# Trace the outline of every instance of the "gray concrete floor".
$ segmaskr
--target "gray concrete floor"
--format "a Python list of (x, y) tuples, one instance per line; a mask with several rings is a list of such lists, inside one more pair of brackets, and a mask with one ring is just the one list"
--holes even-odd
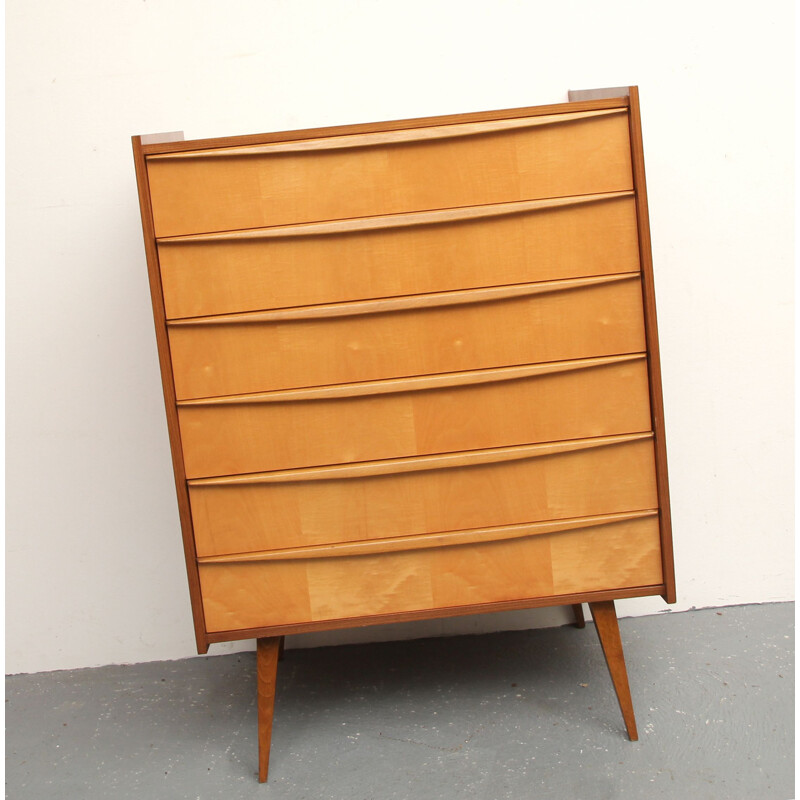
[(375, 644), (288, 651), (280, 663), (269, 784), (257, 784), (254, 653), (16, 676), (6, 678), (7, 797), (19, 800), (38, 798), (78, 799), (261, 798), (303, 800), (360, 800), (457, 798), (563, 800), (674, 798), (682, 800), (788, 800), (794, 797), (794, 708), (793, 603), (713, 609), (620, 620), (640, 736), (636, 744), (628, 741), (593, 626)]

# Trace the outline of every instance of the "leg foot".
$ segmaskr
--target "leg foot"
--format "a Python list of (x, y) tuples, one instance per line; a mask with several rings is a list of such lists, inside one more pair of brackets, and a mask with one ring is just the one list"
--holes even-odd
[(602, 601), (589, 604), (606, 661), (617, 696), (625, 725), (631, 741), (636, 741), (638, 736), (630, 691), (615, 608), (613, 601)]
[(271, 740), (277, 670), (277, 665), (282, 637), (272, 637), (257, 639), (257, 690), (259, 765), (259, 782), (267, 782)]
[(572, 607), (574, 614), (575, 618), (574, 627), (581, 629), (585, 627), (585, 618), (582, 604), (573, 604)]

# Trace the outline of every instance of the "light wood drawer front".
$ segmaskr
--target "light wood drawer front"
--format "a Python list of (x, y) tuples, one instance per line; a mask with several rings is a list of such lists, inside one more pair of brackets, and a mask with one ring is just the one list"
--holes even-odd
[(200, 575), (206, 623), (211, 632), (432, 609), (661, 584), (662, 577), (657, 516), (653, 516), (602, 525), (480, 544), (450, 546), (345, 557), (326, 557), (228, 564), (201, 564)]
[(468, 288), (637, 271), (640, 267), (634, 199), (628, 195), (613, 195), (604, 199), (573, 198), (463, 209), (257, 231), (160, 242), (159, 257), (168, 319), (446, 291)]
[(219, 323), (170, 323), (169, 336), (178, 400), (250, 393), (308, 386), (318, 386), (643, 351), (645, 347), (640, 281), (638, 275), (502, 287), (339, 306), (324, 306), (285, 311), (216, 318)]
[(507, 448), (227, 478), (190, 481), (189, 490), (198, 557), (428, 533), (653, 508), (657, 507), (652, 440), (649, 434), (630, 435)]
[(156, 233), (159, 237), (337, 219), (632, 189), (632, 179), (627, 112), (620, 109), (581, 113), (361, 135), (148, 157), (148, 172)]
[(186, 474), (188, 478), (206, 477), (381, 459), (607, 435), (650, 430), (650, 423), (646, 357), (641, 354), (408, 379), (273, 393), (252, 401), (196, 401), (178, 407)]

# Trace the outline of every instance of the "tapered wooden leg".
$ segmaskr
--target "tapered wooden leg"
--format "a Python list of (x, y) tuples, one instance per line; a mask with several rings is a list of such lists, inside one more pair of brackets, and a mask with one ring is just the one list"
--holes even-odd
[(267, 782), (271, 740), (278, 657), (282, 637), (272, 637), (257, 639), (257, 706), (258, 712), (259, 782)]
[(573, 604), (572, 607), (574, 613), (575, 619), (574, 627), (581, 629), (585, 627), (585, 618), (582, 604)]
[(619, 629), (615, 608), (613, 600), (609, 601), (593, 602), (589, 604), (606, 661), (617, 696), (623, 718), (630, 740), (634, 741), (638, 740), (638, 736)]

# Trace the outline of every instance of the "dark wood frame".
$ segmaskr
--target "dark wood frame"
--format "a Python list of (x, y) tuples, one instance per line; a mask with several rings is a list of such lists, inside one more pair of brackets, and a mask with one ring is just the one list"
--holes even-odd
[(660, 354), (658, 339), (655, 293), (649, 220), (639, 102), (638, 87), (633, 86), (629, 88), (630, 109), (629, 117), (634, 187), (636, 199), (645, 319), (645, 329), (648, 357), (651, 417), (655, 448), (657, 489), (659, 501), (662, 566), (664, 584), (663, 599), (668, 603), (675, 603), (676, 599), (670, 501), (669, 494)]

